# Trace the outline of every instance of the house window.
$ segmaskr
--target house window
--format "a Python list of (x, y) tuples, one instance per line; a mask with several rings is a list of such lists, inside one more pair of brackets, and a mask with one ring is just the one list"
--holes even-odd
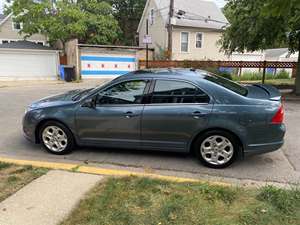
[(196, 36), (196, 48), (202, 48), (203, 40), (203, 34), (201, 33), (197, 33)]
[(149, 18), (150, 22), (149, 20), (151, 26), (152, 25), (154, 24), (155, 16), (155, 11), (156, 10), (152, 9), (151, 8)]
[(189, 33), (187, 32), (182, 32), (181, 35), (181, 52), (188, 52), (188, 51), (189, 45), (188, 47), (189, 41)]
[(22, 24), (18, 22), (13, 22), (13, 29), (16, 30), (21, 30), (22, 28)]

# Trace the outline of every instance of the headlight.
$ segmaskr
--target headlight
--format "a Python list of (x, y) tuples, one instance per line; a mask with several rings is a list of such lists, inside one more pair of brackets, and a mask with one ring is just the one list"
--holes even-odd
[(24, 111), (25, 114), (30, 111), (34, 109), (33, 107), (29, 106), (25, 109), (25, 113)]

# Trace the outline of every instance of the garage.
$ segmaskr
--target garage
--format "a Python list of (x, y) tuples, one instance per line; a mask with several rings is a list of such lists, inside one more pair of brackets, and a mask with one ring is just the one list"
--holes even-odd
[(49, 47), (40, 45), (32, 42), (26, 41), (19, 41), (17, 42), (8, 43), (0, 45), (0, 79), (9, 80), (22, 80), (57, 79), (59, 72), (59, 52)]

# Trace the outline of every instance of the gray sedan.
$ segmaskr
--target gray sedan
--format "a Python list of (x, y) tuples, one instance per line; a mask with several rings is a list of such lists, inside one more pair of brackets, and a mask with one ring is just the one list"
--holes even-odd
[(204, 165), (215, 168), (223, 168), (228, 166), (240, 156), (270, 152), (278, 149), (283, 145), (285, 130), (283, 122), (284, 113), (280, 94), (276, 88), (268, 85), (253, 85), (243, 86), (231, 81), (201, 70), (175, 69), (158, 69), (137, 71), (121, 76), (102, 86), (91, 89), (76, 90), (43, 99), (33, 103), (27, 108), (23, 121), (23, 130), (26, 138), (36, 143), (42, 143), (46, 150), (55, 154), (65, 154), (69, 152), (76, 146), (89, 146), (136, 149), (181, 152), (193, 152)]

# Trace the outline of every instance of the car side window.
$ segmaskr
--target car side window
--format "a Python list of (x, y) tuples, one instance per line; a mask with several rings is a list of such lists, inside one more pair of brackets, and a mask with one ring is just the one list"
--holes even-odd
[(155, 86), (152, 96), (151, 102), (152, 104), (165, 103), (209, 103), (210, 99), (208, 95), (207, 95), (202, 91), (198, 88), (191, 84), (185, 82), (166, 80), (157, 80)]
[(98, 97), (96, 103), (97, 105), (110, 104), (139, 104), (141, 103), (145, 87), (146, 87), (146, 81), (127, 81), (115, 85), (105, 90), (98, 93)]

